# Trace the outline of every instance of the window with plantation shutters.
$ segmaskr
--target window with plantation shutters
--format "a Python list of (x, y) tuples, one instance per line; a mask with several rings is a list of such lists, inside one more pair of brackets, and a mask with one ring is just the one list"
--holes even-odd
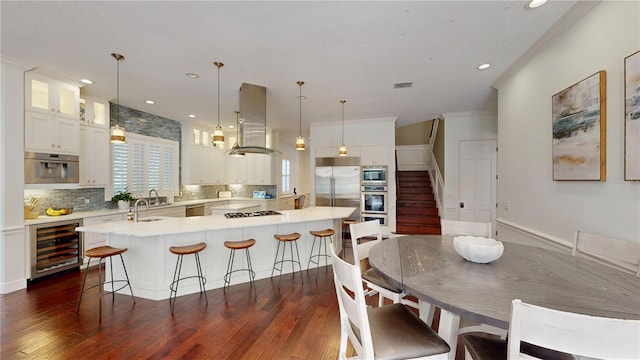
[(127, 188), (136, 198), (148, 196), (149, 189), (157, 189), (159, 196), (166, 196), (169, 191), (177, 194), (178, 180), (178, 152), (179, 146), (178, 142), (134, 134), (127, 134), (127, 142), (123, 144), (112, 144), (112, 154), (113, 162), (112, 177), (113, 183), (112, 192), (116, 193)]

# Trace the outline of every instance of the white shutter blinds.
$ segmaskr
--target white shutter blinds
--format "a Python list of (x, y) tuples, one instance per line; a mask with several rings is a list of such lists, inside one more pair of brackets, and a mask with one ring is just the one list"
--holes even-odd
[(128, 187), (128, 143), (112, 143), (112, 160), (113, 158), (112, 167), (112, 176), (113, 192), (117, 193), (121, 191)]
[(166, 196), (168, 190), (177, 191), (178, 183), (178, 142), (134, 134), (127, 134), (127, 144), (113, 144), (112, 149), (113, 164), (112, 173), (113, 185), (112, 190), (113, 194), (128, 188), (135, 197), (147, 197), (149, 190), (154, 189), (158, 191), (159, 196)]

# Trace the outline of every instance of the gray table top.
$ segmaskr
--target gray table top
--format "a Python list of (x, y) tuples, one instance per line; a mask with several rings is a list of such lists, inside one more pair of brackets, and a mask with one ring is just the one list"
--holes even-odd
[(518, 298), (525, 302), (559, 310), (598, 316), (640, 320), (640, 278), (635, 276), (590, 260), (540, 248), (504, 242), (504, 252), (501, 258), (489, 264), (478, 264), (467, 261), (455, 252), (451, 236), (432, 236), (406, 236), (385, 240), (372, 249), (369, 256), (369, 262), (374, 269), (410, 294), (441, 308), (470, 319), (493, 326), (508, 329), (512, 299)]

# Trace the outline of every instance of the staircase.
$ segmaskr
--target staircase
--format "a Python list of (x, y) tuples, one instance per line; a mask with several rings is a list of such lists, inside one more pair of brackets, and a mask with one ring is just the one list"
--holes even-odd
[(398, 174), (398, 194), (396, 202), (396, 234), (441, 234), (440, 224), (440, 220), (428, 172), (426, 171), (400, 171)]

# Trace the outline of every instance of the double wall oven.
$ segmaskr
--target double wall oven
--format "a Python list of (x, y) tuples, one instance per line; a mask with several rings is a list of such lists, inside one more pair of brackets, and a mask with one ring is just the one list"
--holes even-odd
[(387, 179), (387, 166), (362, 166), (361, 172), (362, 176), (361, 181), (361, 221), (378, 220), (381, 225), (387, 225), (388, 202)]

